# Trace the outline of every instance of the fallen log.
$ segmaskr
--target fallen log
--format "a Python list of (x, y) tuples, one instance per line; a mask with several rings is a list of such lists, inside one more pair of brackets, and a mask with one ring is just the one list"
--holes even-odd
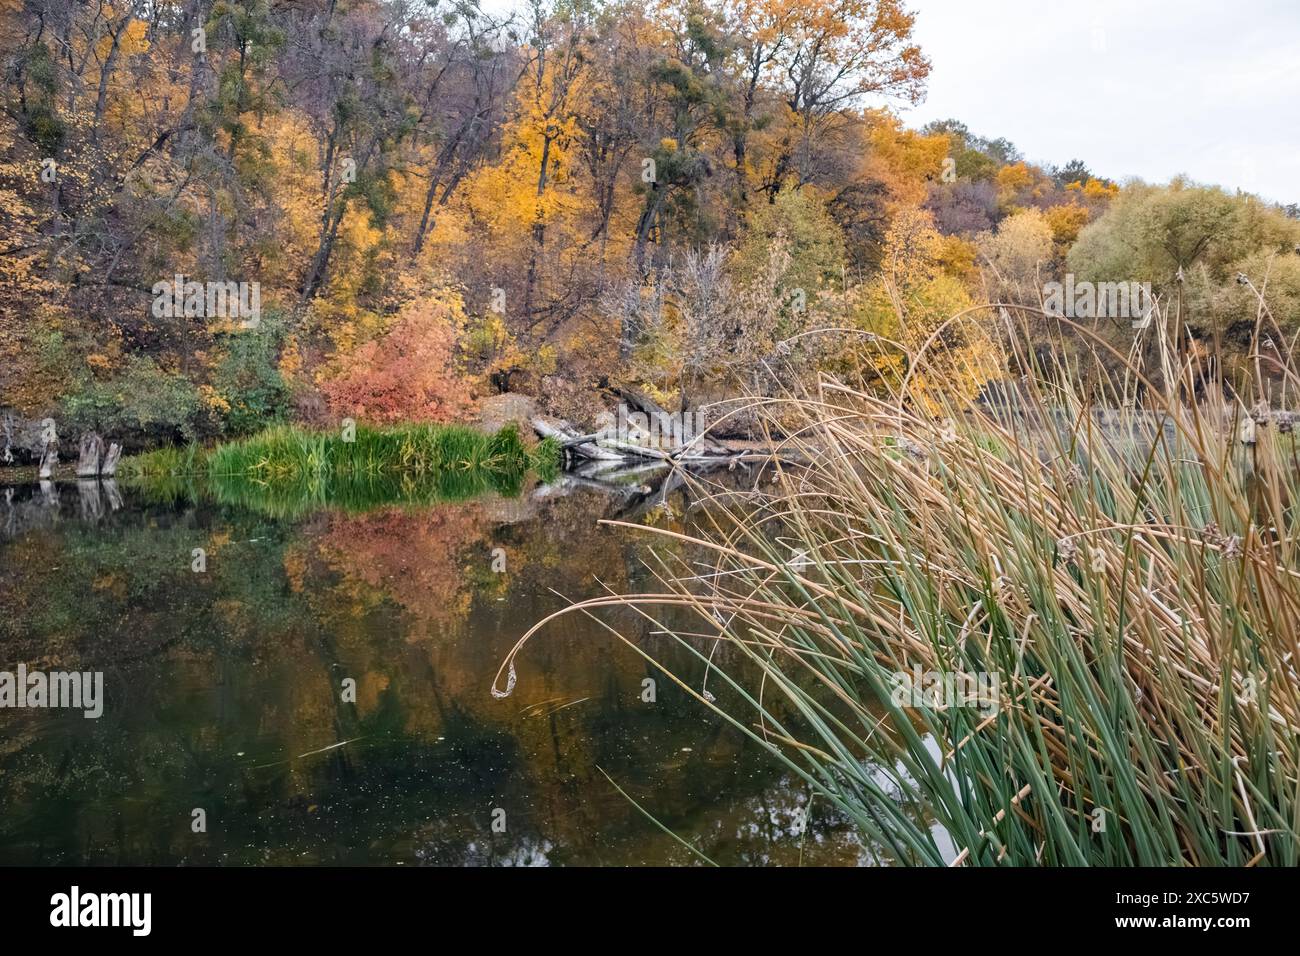
[(579, 441), (584, 437), (576, 434), (568, 423), (553, 424), (540, 417), (535, 417), (531, 421), (534, 431), (543, 438), (553, 438), (560, 442), (564, 451), (578, 457), (595, 460), (622, 460), (624, 456), (615, 452), (604, 450), (589, 440)]
[[(667, 444), (671, 451), (698, 445), (715, 450), (712, 442), (707, 437), (707, 427), (699, 431), (689, 430), (685, 427), (682, 414), (674, 414), (667, 411), (642, 392), (630, 386), (622, 386), (615, 389), (617, 395), (627, 404), (636, 408), (647, 417), (652, 431), (660, 436), (660, 444)], [(628, 435), (635, 441), (640, 435)]]
[(629, 386), (619, 386), (615, 391), (624, 401), (636, 407), (651, 420), (657, 423), (661, 434), (676, 435), (680, 434), (680, 426), (677, 418), (669, 413), (641, 391)]
[(596, 442), (598, 447), (622, 452), (629, 456), (667, 460), (673, 459), (671, 453), (626, 441), (610, 438), (605, 438)]
[(586, 434), (568, 440), (562, 443), (562, 447), (569, 448), (584, 444), (592, 443), (603, 438), (608, 438), (617, 437), (616, 430), (607, 428), (599, 431)]
[(552, 438), (559, 441), (566, 457), (566, 469), (573, 458), (597, 462), (627, 462), (641, 460), (651, 460), (690, 467), (709, 467), (714, 465), (767, 460), (777, 457), (789, 461), (802, 457), (770, 448), (731, 448), (710, 439), (704, 434), (698, 435), (668, 451), (619, 437), (616, 429), (607, 428), (597, 432), (580, 434), (568, 423), (536, 417), (531, 422), (535, 432), (544, 438)]
[(543, 438), (554, 438), (562, 442), (566, 442), (575, 437), (571, 431), (557, 425), (553, 425), (540, 417), (535, 417), (530, 421), (534, 431)]

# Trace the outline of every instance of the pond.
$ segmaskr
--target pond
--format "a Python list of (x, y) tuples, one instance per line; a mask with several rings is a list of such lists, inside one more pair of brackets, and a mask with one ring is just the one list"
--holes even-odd
[[(366, 507), (257, 507), (258, 500), (191, 489), (66, 482), (0, 488), (0, 669), (103, 671), (105, 701), (98, 720), (73, 710), (0, 708), (0, 864), (152, 864), (639, 865), (700, 863), (682, 840), (720, 864), (798, 865), (861, 864), (874, 858), (835, 811), (808, 799), (808, 785), (587, 616), (570, 613), (551, 624), (518, 658), (518, 686), (509, 698), (493, 697), (490, 683), (511, 646), (533, 623), (580, 597), (656, 587), (646, 563), (649, 536), (597, 523), (603, 516), (689, 529), (696, 511), (685, 488), (660, 489), (657, 478), (610, 492), (566, 476), (555, 484), (484, 493), (468, 500)], [(698, 688), (706, 666), (647, 623), (623, 611), (605, 618)]]

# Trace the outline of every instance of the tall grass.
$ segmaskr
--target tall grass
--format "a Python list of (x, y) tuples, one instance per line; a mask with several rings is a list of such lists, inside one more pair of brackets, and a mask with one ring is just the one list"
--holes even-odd
[(559, 469), (558, 445), (550, 439), (528, 449), (512, 424), (491, 435), (461, 426), (414, 424), (381, 429), (358, 426), (354, 440), (345, 441), (341, 434), (311, 431), (293, 426), (279, 426), (250, 437), (206, 450), (198, 446), (161, 448), (123, 461), (122, 474), (141, 480), (161, 497), (209, 495), (220, 503), (236, 505), (280, 517), (293, 517), (327, 506), (356, 512), (391, 503), (419, 506), (466, 499), (488, 492), (517, 496), (528, 470), (549, 481)]
[(119, 473), (128, 477), (179, 477), (196, 475), (206, 471), (207, 452), (200, 444), (191, 444), (183, 446), (162, 446), (147, 452), (125, 458), (119, 464)]
[[(1288, 417), (1264, 416), (1249, 445), (1245, 410), (1254, 393), (1223, 405), (1187, 402), (1200, 371), (1165, 347), (1160, 388), (1129, 357), (1086, 398), (1077, 387), (1079, 368), (1039, 365), (1015, 345), (1020, 330), (1009, 329), (1006, 364), (1024, 378), (1022, 407), (1005, 411), (914, 391), (912, 373), (891, 393), (872, 394), (823, 378), (811, 391), (755, 401), (752, 408), (783, 425), (787, 445), (812, 462), (806, 469), (780, 465), (743, 503), (718, 493), (698, 532), (627, 524), (628, 532), (668, 538), (652, 565), (661, 585), (654, 593), (611, 595), (570, 607), (596, 617), (605, 608), (633, 609), (691, 650), (733, 704), (688, 685), (691, 694), (781, 760), (851, 821), (882, 862), (928, 865), (1295, 865), (1300, 859), (1300, 681), (1295, 667), (1300, 618), (1297, 511), (1300, 459)], [(975, 675), (997, 679), (996, 708), (970, 698), (907, 694), (900, 675), (917, 671), (963, 684)], [(496, 677), (513, 684), (514, 658), (550, 617), (522, 637)], [(908, 367), (922, 369), (926, 356), (912, 353)], [(637, 640), (606, 625), (643, 654)], [(735, 653), (715, 655), (718, 641)]]
[(530, 451), (513, 424), (489, 434), (464, 426), (419, 423), (380, 428), (359, 425), (348, 441), (338, 432), (320, 432), (289, 425), (273, 427), (248, 438), (221, 444), (207, 451), (199, 446), (161, 448), (123, 461), (122, 472), (135, 476), (188, 475), (237, 476), (257, 481), (291, 481), (391, 476), (417, 477), (449, 471), (471, 471), (502, 474), (522, 474), (531, 468), (549, 472), (556, 467), (558, 456), (554, 442), (543, 442)]

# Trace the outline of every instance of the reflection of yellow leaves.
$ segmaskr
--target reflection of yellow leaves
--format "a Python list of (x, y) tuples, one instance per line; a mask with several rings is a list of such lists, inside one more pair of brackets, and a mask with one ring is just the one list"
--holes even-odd
[(249, 608), (245, 601), (233, 599), (219, 599), (212, 604), (214, 616), (223, 621), (232, 629), (239, 628), (248, 619)]
[(362, 715), (368, 714), (377, 709), (381, 695), (390, 687), (390, 678), (385, 674), (375, 671), (369, 671), (363, 675), (358, 683), (357, 708)]
[(94, 590), (110, 593), (114, 598), (125, 599), (127, 595), (127, 583), (124, 575), (113, 572), (95, 577), (91, 583)]
[(302, 552), (297, 550), (285, 551), (283, 559), (283, 565), (290, 588), (296, 594), (302, 592), (307, 565), (306, 558)]

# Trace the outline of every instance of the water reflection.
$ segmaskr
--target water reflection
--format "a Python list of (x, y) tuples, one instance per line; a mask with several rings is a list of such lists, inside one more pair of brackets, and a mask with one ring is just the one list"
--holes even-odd
[[(873, 859), (842, 820), (823, 806), (807, 807), (807, 787), (594, 623), (576, 614), (562, 618), (519, 659), (519, 688), (506, 700), (491, 697), (489, 683), (508, 648), (530, 624), (575, 599), (650, 583), (635, 540), (596, 519), (689, 520), (686, 488), (649, 472), (613, 493), (576, 476), (511, 497), (492, 494), (461, 502), (354, 510), (260, 508), (187, 489), (151, 499), (130, 486), (86, 482), (5, 488), (0, 503), (0, 670), (17, 664), (105, 671), (107, 704), (99, 721), (57, 711), (0, 711), (0, 863), (360, 863), (533, 865), (698, 863), (610, 785), (606, 773), (659, 821), (721, 864), (855, 864)], [(683, 675), (703, 678), (699, 663), (633, 617), (611, 619)], [(194, 548), (205, 549), (206, 571), (191, 571)], [(205, 810), (207, 832), (193, 833), (194, 809)], [(642, 700), (646, 678), (656, 679), (656, 701)], [(492, 829), (497, 810), (504, 811), (505, 833)], [(355, 703), (342, 692), (354, 680)]]

